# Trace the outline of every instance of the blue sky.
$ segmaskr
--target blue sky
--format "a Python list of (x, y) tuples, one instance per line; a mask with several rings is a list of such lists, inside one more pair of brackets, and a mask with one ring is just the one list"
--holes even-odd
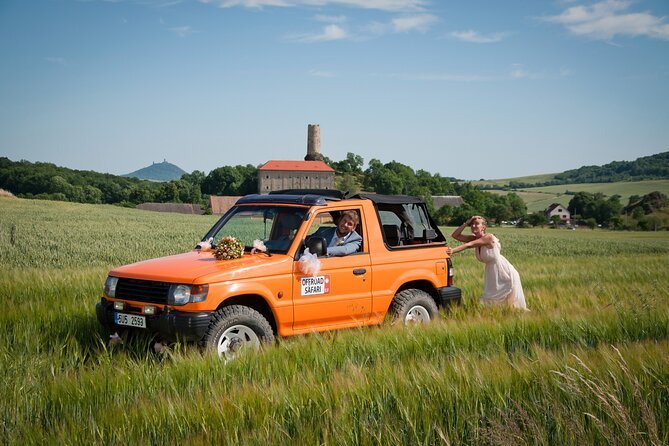
[(321, 124), (322, 153), (334, 160), (345, 159), (347, 151), (386, 162), (393, 160), (434, 173), (466, 179), (501, 178), (554, 172), (617, 160), (628, 160), (669, 150), (669, 2), (665, 0), (544, 1), (328, 0), (79, 0), (0, 0), (0, 155), (14, 160), (45, 161), (72, 168), (122, 174), (165, 159), (189, 172), (236, 164), (259, 165), (270, 159), (302, 159), (306, 153), (307, 124)]

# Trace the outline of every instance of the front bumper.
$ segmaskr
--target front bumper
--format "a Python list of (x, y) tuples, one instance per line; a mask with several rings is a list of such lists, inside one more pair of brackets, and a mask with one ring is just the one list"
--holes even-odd
[[(168, 341), (174, 341), (178, 339), (186, 341), (198, 341), (203, 338), (211, 320), (212, 313), (206, 312), (195, 313), (176, 311), (173, 310), (153, 316), (141, 315), (146, 318), (146, 329), (139, 328), (134, 330), (146, 331), (155, 334)], [(96, 304), (96, 312), (98, 320), (101, 324), (111, 330), (125, 330), (132, 327), (117, 325), (114, 321), (114, 313), (113, 302), (103, 299)]]
[(438, 289), (440, 300), (441, 306), (445, 308), (452, 304), (461, 304), (461, 291), (459, 288), (452, 286), (447, 286)]

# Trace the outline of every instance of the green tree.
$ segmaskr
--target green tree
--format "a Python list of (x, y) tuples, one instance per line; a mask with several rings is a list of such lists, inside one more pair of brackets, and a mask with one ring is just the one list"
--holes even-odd
[(547, 220), (543, 212), (535, 212), (528, 215), (527, 214), (526, 220), (528, 223), (534, 227), (539, 226), (543, 227), (547, 222)]
[(505, 197), (510, 209), (511, 216), (509, 217), (512, 219), (519, 219), (527, 214), (527, 207), (525, 203), (520, 196), (513, 192), (506, 195)]
[(351, 152), (348, 152), (346, 158), (343, 160), (338, 162), (334, 162), (328, 159), (327, 160), (327, 164), (335, 170), (337, 174), (360, 174), (363, 172), (362, 168), (364, 164), (364, 160), (362, 157)]
[(162, 183), (157, 196), (159, 202), (166, 203), (176, 203), (180, 202), (179, 197), (179, 191), (177, 186), (175, 182), (171, 181), (170, 182)]
[(102, 203), (102, 191), (96, 187), (89, 185), (83, 186), (84, 200), (85, 203), (98, 204)]
[(237, 195), (244, 178), (236, 168), (229, 166), (223, 166), (212, 170), (207, 176), (203, 182), (202, 189), (205, 193), (215, 195)]
[(499, 225), (501, 221), (505, 221), (509, 220), (512, 214), (510, 207), (507, 204), (499, 202), (492, 205), (487, 209), (486, 214), (487, 215)]
[(373, 159), (369, 163), (369, 167), (365, 172), (363, 185), (365, 190), (382, 194), (401, 194), (403, 190), (403, 185), (402, 180), (397, 174), (386, 167), (379, 160)]
[(354, 193), (358, 192), (361, 190), (356, 176), (352, 174), (348, 173), (341, 176), (336, 177), (337, 188), (340, 190), (349, 192)]

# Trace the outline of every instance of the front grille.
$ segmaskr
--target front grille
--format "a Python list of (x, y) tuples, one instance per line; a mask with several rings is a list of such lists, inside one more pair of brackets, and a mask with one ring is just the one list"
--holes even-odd
[(117, 284), (115, 297), (119, 299), (124, 299), (144, 302), (158, 304), (167, 304), (169, 290), (171, 283), (148, 281), (132, 279), (120, 278)]

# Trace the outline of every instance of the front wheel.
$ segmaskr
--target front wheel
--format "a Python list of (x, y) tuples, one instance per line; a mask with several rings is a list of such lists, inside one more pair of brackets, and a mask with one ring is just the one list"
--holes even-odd
[(206, 333), (201, 342), (201, 346), (206, 350), (216, 352), (218, 356), (227, 360), (233, 359), (242, 349), (251, 348), (256, 350), (260, 348), (261, 344), (270, 343), (274, 340), (274, 335), (271, 327), (267, 321), (260, 313), (253, 309), (242, 305), (232, 305), (218, 310), (213, 316)]
[(389, 311), (390, 318), (393, 324), (400, 322), (406, 325), (420, 323), (426, 324), (437, 318), (439, 314), (437, 306), (431, 295), (422, 290), (416, 289), (406, 289), (396, 294), (391, 304)]

